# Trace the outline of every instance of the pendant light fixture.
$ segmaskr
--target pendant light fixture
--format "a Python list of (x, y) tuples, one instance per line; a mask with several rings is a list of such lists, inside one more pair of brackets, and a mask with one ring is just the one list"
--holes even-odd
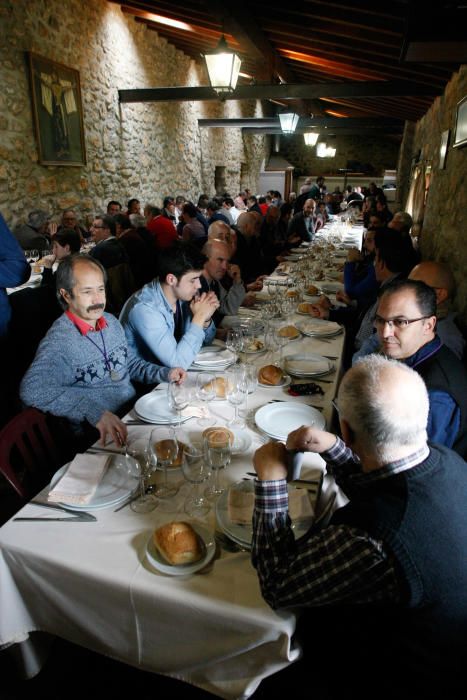
[(213, 52), (204, 54), (210, 83), (212, 87), (221, 98), (233, 92), (236, 86), (241, 65), (241, 60), (234, 51), (229, 48), (224, 35), (222, 35), (216, 48)]
[(293, 112), (280, 112), (279, 115), (282, 133), (285, 134), (293, 134), (297, 126), (299, 119), (299, 115)]

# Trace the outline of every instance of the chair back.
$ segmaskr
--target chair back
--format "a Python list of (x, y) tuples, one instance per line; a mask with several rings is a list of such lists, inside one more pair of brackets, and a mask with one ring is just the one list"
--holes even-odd
[(0, 432), (0, 471), (16, 492), (23, 499), (28, 500), (49, 481), (50, 477), (61, 464), (60, 451), (57, 446), (48, 427), (46, 415), (35, 408), (28, 408), (13, 418)]

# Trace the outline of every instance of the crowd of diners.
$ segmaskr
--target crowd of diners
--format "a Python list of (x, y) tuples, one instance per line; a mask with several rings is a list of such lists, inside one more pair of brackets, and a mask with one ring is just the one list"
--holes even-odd
[[(344, 376), (338, 392), (339, 436), (305, 426), (289, 436), (287, 448), (320, 453), (350, 501), (336, 512), (328, 526), (295, 542), (288, 514), (286, 476), (287, 457), (284, 444), (272, 443), (259, 448), (253, 460), (257, 475), (252, 558), (264, 597), (273, 607), (309, 607), (366, 611), (369, 620), (384, 619), (392, 633), (377, 639), (419, 678), (422, 668), (430, 688), (453, 681), (467, 646), (467, 560), (464, 543), (467, 521), (467, 375), (463, 359), (465, 342), (452, 307), (457, 288), (448, 264), (421, 259), (411, 237), (412, 218), (406, 212), (391, 213), (383, 191), (373, 185), (328, 193), (324, 177), (306, 180), (299, 193), (284, 201), (279, 191), (256, 197), (247, 191), (221, 197), (201, 195), (196, 203), (167, 195), (159, 206), (130, 199), (125, 208), (115, 199), (85, 224), (74, 210), (66, 210), (56, 224), (45, 211), (35, 210), (13, 232), (0, 220), (0, 323), (3, 365), (12, 369), (2, 408), (3, 422), (27, 405), (35, 407), (58, 421), (72, 451), (83, 450), (97, 439), (124, 444), (128, 430), (122, 418), (137, 396), (161, 382), (182, 382), (200, 347), (225, 334), (223, 319), (254, 303), (255, 292), (262, 289), (263, 281), (294, 246), (312, 241), (328, 220), (349, 206), (360, 211), (364, 226), (363, 250), (350, 249), (343, 270), (344, 291), (337, 294), (338, 305), (323, 295), (309, 308), (312, 317), (337, 321), (345, 326)], [(5, 289), (26, 283), (32, 271), (25, 252), (41, 250), (42, 283), (7, 295)]]

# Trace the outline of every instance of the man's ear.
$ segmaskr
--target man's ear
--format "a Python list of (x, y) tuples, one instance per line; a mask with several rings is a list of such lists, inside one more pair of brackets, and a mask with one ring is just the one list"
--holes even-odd
[(165, 281), (169, 286), (175, 286), (177, 283), (177, 277), (171, 273), (167, 274)]
[(340, 425), (341, 429), (342, 437), (346, 445), (350, 447), (354, 444), (355, 436), (353, 429), (351, 428), (349, 424), (346, 420), (341, 418), (340, 421)]
[(436, 291), (437, 303), (438, 305), (442, 303), (448, 299), (448, 293), (447, 289), (443, 288), (438, 288), (434, 291)]
[(60, 296), (64, 299), (67, 304), (69, 305), (70, 301), (70, 297), (71, 299), (69, 292), (62, 288), (60, 288), (59, 292)]
[(436, 316), (432, 316), (425, 319), (424, 330), (428, 333), (430, 333), (435, 332), (436, 324), (437, 321)]

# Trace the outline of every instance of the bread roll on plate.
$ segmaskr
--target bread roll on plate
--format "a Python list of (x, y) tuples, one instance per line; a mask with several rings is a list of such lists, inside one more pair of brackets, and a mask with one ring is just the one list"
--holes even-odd
[(280, 367), (278, 367), (275, 365), (266, 365), (259, 370), (258, 375), (258, 380), (260, 383), (272, 386), (276, 386), (280, 385), (283, 381), (284, 375)]
[(227, 379), (223, 377), (216, 377), (212, 382), (208, 382), (205, 386), (206, 390), (210, 390), (213, 384), (214, 386), (217, 398), (225, 398), (229, 384)]
[(210, 447), (214, 447), (226, 445), (226, 442), (233, 446), (234, 438), (234, 434), (228, 428), (224, 427), (211, 427), (204, 430), (202, 435), (208, 442)]
[(294, 326), (292, 325), (288, 325), (283, 327), (278, 331), (278, 335), (282, 337), (286, 337), (291, 339), (295, 339), (301, 335), (299, 330)]
[(156, 529), (153, 535), (153, 541), (157, 551), (170, 565), (177, 566), (194, 563), (200, 560), (204, 554), (204, 546), (199, 537), (193, 528), (189, 523), (182, 521), (172, 521)]

